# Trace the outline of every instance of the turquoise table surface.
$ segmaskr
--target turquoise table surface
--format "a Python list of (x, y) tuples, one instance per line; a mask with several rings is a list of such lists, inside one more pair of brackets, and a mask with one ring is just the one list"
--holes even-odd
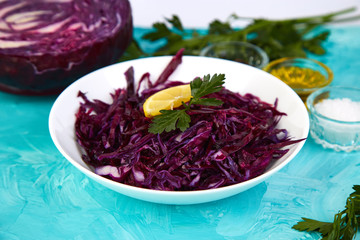
[[(332, 221), (334, 214), (343, 209), (346, 197), (353, 191), (352, 186), (360, 183), (360, 152), (344, 153), (324, 149), (309, 138), (300, 153), (283, 169), (264, 182), (247, 191), (226, 199), (204, 204), (181, 206), (163, 205), (145, 202), (127, 197), (106, 188), (88, 178), (69, 163), (57, 150), (51, 140), (48, 129), (48, 115), (56, 96), (44, 97), (29, 97), (0, 93), (0, 240), (14, 240), (73, 239), (78, 240), (127, 239), (131, 240), (184, 239), (228, 239), (272, 240), (287, 239), (319, 239), (319, 235), (299, 232), (290, 228), (304, 216), (325, 221)], [(323, 56), (310, 56), (327, 64), (334, 72), (334, 80), (332, 85), (360, 87), (360, 26), (335, 26), (329, 27), (332, 33), (324, 46), (329, 51)], [(136, 28), (135, 37), (139, 38), (144, 30)]]

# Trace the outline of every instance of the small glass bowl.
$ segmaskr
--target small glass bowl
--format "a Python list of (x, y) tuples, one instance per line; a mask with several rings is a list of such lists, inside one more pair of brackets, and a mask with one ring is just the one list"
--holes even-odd
[[(360, 89), (347, 87), (326, 87), (316, 91), (309, 95), (306, 102), (309, 110), (311, 126), (310, 130), (310, 134), (314, 140), (325, 148), (329, 148), (338, 151), (343, 151), (348, 152), (360, 150), (360, 121), (358, 121), (358, 117), (360, 114)], [(324, 113), (324, 107), (320, 107), (319, 103), (325, 104), (325, 100), (334, 100), (338, 101), (342, 104), (340, 108), (334, 103), (327, 103), (328, 112)], [(353, 107), (345, 106), (351, 104), (353, 104), (355, 111), (352, 110)], [(354, 117), (353, 121), (348, 121), (349, 117)], [(351, 116), (346, 117), (349, 112), (353, 112)], [(357, 113), (357, 117), (352, 116)], [(345, 101), (351, 102), (346, 104)]]
[(333, 73), (329, 67), (322, 63), (318, 61), (312, 59), (306, 58), (280, 58), (269, 63), (264, 69), (264, 71), (268, 72), (275, 76), (290, 86), (301, 98), (305, 102), (308, 95), (315, 91), (328, 85), (332, 82), (333, 78)]
[(223, 42), (215, 43), (206, 47), (200, 52), (200, 56), (203, 56), (219, 58), (231, 60), (246, 64), (261, 69), (269, 63), (269, 58), (265, 51), (257, 46), (246, 42), (231, 41), (227, 42)]

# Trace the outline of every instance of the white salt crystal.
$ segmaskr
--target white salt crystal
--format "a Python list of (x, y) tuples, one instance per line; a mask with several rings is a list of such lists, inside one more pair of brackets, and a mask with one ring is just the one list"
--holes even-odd
[(336, 99), (325, 99), (314, 106), (316, 110), (317, 111), (321, 114), (329, 118), (336, 120), (342, 121), (353, 122), (360, 121), (360, 102), (355, 102), (350, 99), (346, 98), (338, 98)]

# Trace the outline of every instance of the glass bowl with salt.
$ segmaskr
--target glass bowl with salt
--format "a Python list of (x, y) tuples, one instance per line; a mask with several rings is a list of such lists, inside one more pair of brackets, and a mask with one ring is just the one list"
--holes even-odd
[(339, 151), (351, 152), (360, 150), (360, 89), (348, 87), (331, 87), (329, 86), (311, 93), (307, 99), (306, 103), (309, 110), (311, 125), (310, 134), (314, 140), (325, 148), (330, 148)]

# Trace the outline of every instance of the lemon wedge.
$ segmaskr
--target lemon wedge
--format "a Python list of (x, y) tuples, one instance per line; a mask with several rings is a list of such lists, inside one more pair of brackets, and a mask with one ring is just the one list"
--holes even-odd
[(178, 107), (182, 105), (182, 102), (186, 102), (190, 101), (191, 97), (191, 91), (190, 84), (182, 85), (168, 88), (158, 92), (150, 96), (145, 102), (143, 106), (144, 113), (146, 117), (152, 117), (161, 114), (159, 110), (171, 110)]

